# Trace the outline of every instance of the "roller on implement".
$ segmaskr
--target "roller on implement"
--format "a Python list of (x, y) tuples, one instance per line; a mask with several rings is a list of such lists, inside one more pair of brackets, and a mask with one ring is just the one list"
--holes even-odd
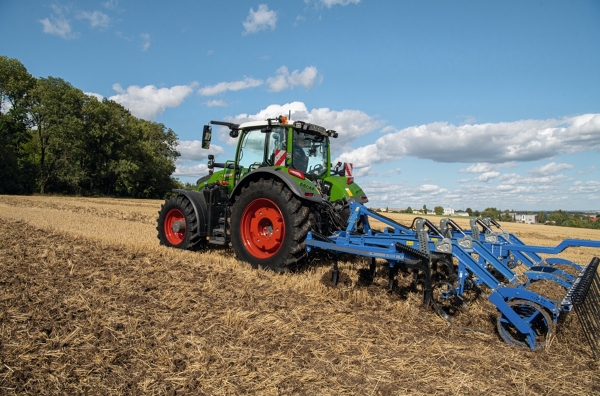
[[(499, 336), (509, 344), (536, 350), (545, 346), (560, 318), (572, 311), (578, 316), (594, 355), (598, 357), (600, 330), (600, 283), (597, 257), (584, 266), (559, 258), (543, 257), (539, 254), (554, 255), (571, 246), (600, 247), (600, 241), (566, 240), (556, 247), (528, 246), (491, 219), (472, 219), (470, 230), (464, 230), (450, 219), (443, 219), (439, 227), (424, 218), (416, 218), (409, 227), (370, 210), (364, 204), (368, 202), (367, 196), (354, 180), (351, 163), (331, 164), (330, 140), (337, 137), (337, 132), (309, 123), (280, 117), (241, 124), (219, 121), (209, 123), (230, 129), (229, 136), (238, 139), (235, 159), (218, 164), (212, 155), (208, 156), (208, 174), (197, 181), (197, 191), (179, 189), (162, 205), (158, 219), (158, 237), (162, 245), (181, 249), (196, 250), (219, 246), (232, 246), (237, 258), (252, 265), (282, 272), (296, 269), (318, 250), (331, 252), (335, 258), (331, 274), (332, 284), (337, 284), (339, 277), (337, 255), (342, 253), (371, 258), (369, 272), (374, 276), (378, 260), (384, 260), (388, 267), (388, 287), (392, 288), (398, 271), (413, 272), (414, 282), (422, 285), (424, 306), (433, 307), (438, 314), (449, 321), (447, 306), (464, 304), (464, 294), (470, 289), (486, 287), (489, 292), (487, 297), (498, 310), (497, 329)], [(528, 289), (531, 284), (546, 279), (565, 291), (560, 302)], [(205, 124), (202, 139), (203, 148), (209, 149), (213, 128)], [(386, 225), (382, 231), (372, 228), (370, 220), (376, 220)], [(522, 273), (516, 271), (524, 265)]]

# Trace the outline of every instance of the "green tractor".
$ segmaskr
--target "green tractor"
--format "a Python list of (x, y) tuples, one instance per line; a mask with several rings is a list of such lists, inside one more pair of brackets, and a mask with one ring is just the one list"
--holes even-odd
[[(224, 163), (215, 163), (213, 154), (208, 156), (208, 174), (197, 181), (198, 191), (178, 189), (162, 206), (158, 218), (158, 237), (162, 245), (181, 249), (198, 250), (214, 245), (226, 245), (231, 244), (237, 257), (253, 265), (281, 272), (296, 268), (307, 256), (304, 241), (309, 231), (323, 235), (330, 235), (334, 230), (346, 229), (350, 202), (366, 203), (368, 199), (363, 191), (354, 181), (351, 164), (339, 164), (331, 167), (330, 139), (338, 136), (337, 132), (302, 121), (290, 121), (283, 116), (262, 121), (239, 124), (215, 121), (209, 123), (228, 127), (232, 138), (239, 138), (235, 158)], [(202, 147), (206, 149), (210, 147), (212, 127), (204, 125)]]

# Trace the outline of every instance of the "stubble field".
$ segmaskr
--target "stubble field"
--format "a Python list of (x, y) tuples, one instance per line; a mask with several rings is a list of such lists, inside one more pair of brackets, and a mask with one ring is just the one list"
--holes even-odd
[[(483, 296), (471, 302), (468, 310), (455, 318), (456, 324), (472, 331), (460, 331), (421, 306), (422, 295), (402, 287), (388, 294), (383, 263), (379, 263), (374, 284), (365, 284), (359, 280), (359, 271), (369, 265), (361, 258), (341, 263), (342, 283), (333, 289), (328, 280), (331, 262), (316, 261), (299, 273), (281, 275), (259, 270), (237, 261), (229, 249), (189, 252), (159, 247), (156, 235), (156, 217), (162, 201), (49, 197), (0, 196), (0, 394), (321, 394), (350, 394), (373, 395), (406, 394), (581, 395), (600, 394), (600, 368), (592, 358), (575, 316), (568, 317), (545, 350), (532, 352), (507, 346), (495, 332), (495, 309)], [(566, 238), (600, 239), (600, 231), (507, 223), (506, 228), (531, 244), (554, 245)], [(598, 249), (570, 248), (562, 256), (584, 265), (600, 253)], [(396, 220), (409, 224), (413, 216), (393, 215)]]

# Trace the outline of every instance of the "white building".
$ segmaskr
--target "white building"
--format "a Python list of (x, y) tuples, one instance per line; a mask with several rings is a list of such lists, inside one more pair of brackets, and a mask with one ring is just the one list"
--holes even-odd
[(442, 214), (449, 216), (454, 215), (454, 213), (455, 213), (453, 208), (451, 207), (447, 207), (449, 208), (444, 208), (444, 213)]
[(537, 223), (537, 215), (523, 214), (518, 214), (516, 217), (517, 221), (524, 223), (529, 224)]

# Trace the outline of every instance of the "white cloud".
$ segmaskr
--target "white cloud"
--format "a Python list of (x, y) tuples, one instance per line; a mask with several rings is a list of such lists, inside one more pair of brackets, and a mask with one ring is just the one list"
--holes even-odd
[(118, 93), (109, 98), (129, 109), (134, 116), (149, 120), (153, 120), (167, 108), (171, 108), (179, 106), (190, 93), (192, 93), (196, 83), (185, 85), (174, 86), (170, 88), (158, 88), (153, 85), (148, 85), (144, 87), (133, 85), (124, 90), (119, 84), (114, 84), (113, 89)]
[(224, 149), (220, 146), (212, 144), (209, 149), (202, 149), (202, 142), (198, 140), (194, 140), (192, 141), (179, 141), (177, 148), (177, 150), (181, 155), (178, 159), (178, 161), (206, 161), (209, 154), (215, 155), (216, 156), (224, 153)]
[[(352, 4), (356, 4), (360, 3), (361, 0), (317, 0), (318, 2), (319, 3), (328, 8), (330, 8), (336, 5), (346, 6), (347, 5)], [(304, 1), (308, 3), (311, 0), (306, 0)]]
[(77, 13), (77, 19), (89, 19), (91, 27), (99, 27), (104, 28), (108, 26), (110, 22), (110, 18), (105, 14), (99, 11), (88, 12), (86, 11), (81, 11)]
[(257, 87), (265, 83), (261, 80), (246, 77), (243, 81), (223, 82), (219, 83), (215, 85), (211, 86), (204, 87), (198, 90), (199, 94), (203, 96), (210, 96), (226, 92), (227, 91), (237, 91), (239, 90)]
[(176, 164), (176, 169), (172, 176), (192, 176), (199, 177), (208, 174), (208, 168), (207, 164), (203, 163), (204, 164), (188, 165), (180, 165)]
[(600, 192), (600, 181), (588, 181), (584, 182), (580, 181), (578, 181), (573, 184), (573, 187), (569, 188), (569, 192), (574, 193), (595, 193)]
[(227, 102), (226, 102), (222, 100), (211, 100), (204, 103), (207, 107), (226, 107), (228, 106)]
[[(600, 150), (600, 114), (586, 114), (562, 119), (536, 120), (456, 126), (443, 122), (439, 122), (408, 128), (384, 135), (375, 141), (377, 154), (373, 156), (379, 163), (402, 154), (440, 162), (460, 162), (466, 159), (489, 164), (498, 164), (520, 161), (531, 161), (553, 157), (560, 154), (596, 150)], [(488, 169), (483, 165), (476, 171), (475, 167), (464, 172), (473, 172)]]
[(109, 9), (113, 9), (117, 8), (119, 1), (120, 0), (109, 0), (101, 4), (106, 8)]
[(282, 66), (277, 71), (275, 77), (271, 77), (266, 80), (269, 85), (269, 90), (275, 92), (279, 92), (285, 89), (293, 88), (295, 86), (302, 86), (307, 89), (311, 89), (317, 80), (322, 81), (322, 77), (319, 77), (317, 68), (313, 66), (306, 67), (303, 71), (295, 70), (290, 74), (286, 66)]
[(234, 117), (227, 118), (229, 122), (241, 123), (251, 121), (258, 121), (281, 115), (288, 115), (291, 111), (291, 120), (300, 120), (318, 125), (337, 131), (339, 135), (338, 139), (333, 139), (333, 145), (339, 147), (344, 145), (360, 136), (367, 134), (382, 126), (383, 122), (359, 110), (344, 110), (338, 111), (327, 108), (317, 108), (309, 111), (303, 102), (292, 102), (281, 105), (275, 104), (269, 106), (255, 114), (240, 114)]
[(102, 101), (104, 98), (105, 97), (101, 95), (96, 93), (90, 92), (84, 92), (86, 95), (95, 97), (97, 99), (100, 101)]
[(542, 176), (553, 175), (563, 170), (568, 169), (572, 169), (574, 165), (563, 163), (558, 164), (554, 162), (550, 162), (552, 163), (536, 168), (527, 171), (531, 174), (535, 176)]
[(250, 8), (248, 16), (246, 20), (243, 24), (245, 31), (241, 34), (245, 35), (255, 33), (269, 28), (273, 31), (275, 29), (277, 20), (277, 14), (275, 11), (269, 10), (267, 4), (260, 4), (255, 12), (253, 8)]
[(142, 51), (147, 51), (151, 45), (150, 35), (147, 33), (143, 33), (139, 36), (142, 38), (144, 42), (142, 46)]
[(56, 35), (64, 39), (71, 39), (75, 38), (79, 35), (73, 32), (71, 27), (70, 22), (64, 15), (65, 12), (69, 12), (67, 8), (54, 5), (52, 5), (53, 12), (49, 18), (45, 18), (39, 21), (43, 25), (43, 29), (44, 33), (49, 34)]
[(595, 170), (595, 166), (591, 165), (593, 166), (589, 167), (586, 171), (579, 171), (576, 173), (581, 174), (585, 174), (593, 172)]
[(374, 144), (361, 147), (349, 153), (344, 153), (337, 158), (334, 162), (345, 162), (352, 163), (354, 167), (358, 169), (363, 168), (371, 169), (370, 168), (373, 162), (373, 158), (377, 153), (377, 148)]
[(391, 169), (387, 171), (383, 174), (383, 176), (387, 176), (395, 174), (400, 174), (402, 173), (401, 168), (394, 168), (396, 169)]
[(489, 182), (490, 180), (495, 178), (499, 176), (499, 172), (495, 171), (491, 171), (489, 172), (485, 172), (483, 173), (479, 176), (474, 178), (473, 180), (481, 182)]
[(464, 168), (459, 170), (460, 173), (481, 173), (488, 172), (504, 168), (513, 168), (519, 165), (514, 162), (506, 162), (508, 163), (497, 164), (483, 163), (479, 163), (468, 166), (470, 167)]

